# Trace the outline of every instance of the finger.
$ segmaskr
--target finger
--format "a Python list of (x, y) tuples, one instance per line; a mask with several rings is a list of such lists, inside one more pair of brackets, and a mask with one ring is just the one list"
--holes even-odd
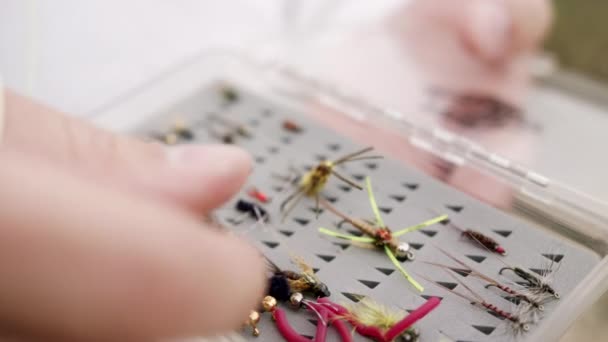
[(76, 170), (104, 181), (108, 184), (117, 184), (165, 199), (168, 199), (198, 212), (205, 212), (223, 203), (235, 192), (239, 189), (250, 172), (251, 164), (250, 157), (242, 150), (235, 147), (221, 146), (203, 146), (191, 145), (184, 147), (167, 148), (159, 144), (144, 142), (134, 138), (117, 135), (98, 128), (78, 119), (69, 117), (15, 94), (8, 92), (6, 102), (6, 127), (4, 145), (28, 154), (44, 158), (72, 170)]
[(463, 34), (464, 41), (468, 44), (473, 52), (486, 61), (494, 63), (507, 61), (511, 56), (536, 49), (539, 45), (547, 32), (551, 22), (552, 13), (549, 0), (469, 0), (465, 6), (456, 7), (461, 2), (452, 2), (454, 8), (453, 15), (460, 16), (455, 22)]
[(64, 173), (38, 161), (26, 160), (4, 151), (0, 154), (0, 270), (0, 326), (6, 331), (59, 339), (116, 341), (135, 340), (151, 340), (162, 337), (212, 334), (236, 328), (261, 298), (264, 285), (264, 265), (257, 251), (242, 241), (230, 235), (201, 227), (196, 218), (128, 192), (122, 193)]
[(509, 0), (507, 4), (512, 15), (515, 29), (513, 46), (516, 51), (521, 50), (526, 50), (538, 48), (544, 38), (550, 29), (553, 18), (552, 6), (550, 0)]
[[(478, 0), (460, 0), (456, 1), (438, 0), (415, 0), (390, 19), (391, 27), (407, 49), (408, 55), (416, 64), (416, 74), (421, 74), (425, 81), (444, 89), (465, 93), (488, 95), (514, 105), (520, 103), (529, 81), (526, 59), (518, 55), (509, 54), (509, 49), (498, 53), (496, 59), (483, 57), (476, 46), (471, 41), (473, 36), (468, 29), (471, 20), (467, 14), (467, 8)], [(486, 0), (491, 3), (499, 0)]]

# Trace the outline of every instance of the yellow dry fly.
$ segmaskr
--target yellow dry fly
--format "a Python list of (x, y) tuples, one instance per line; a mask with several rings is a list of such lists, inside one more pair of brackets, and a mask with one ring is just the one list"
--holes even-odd
[(388, 329), (404, 318), (406, 314), (404, 311), (391, 308), (376, 302), (366, 297), (355, 304), (345, 304), (344, 306), (352, 316), (353, 319), (365, 326), (374, 326), (383, 329)]
[(342, 181), (362, 191), (362, 186), (342, 175), (334, 169), (336, 166), (348, 162), (361, 160), (378, 159), (382, 156), (364, 156), (364, 154), (373, 150), (373, 147), (366, 148), (346, 155), (334, 161), (325, 160), (303, 175), (299, 183), (296, 191), (290, 195), (281, 203), (280, 208), (283, 213), (283, 221), (303, 197), (315, 198), (316, 212), (319, 213), (319, 196), (332, 174)]

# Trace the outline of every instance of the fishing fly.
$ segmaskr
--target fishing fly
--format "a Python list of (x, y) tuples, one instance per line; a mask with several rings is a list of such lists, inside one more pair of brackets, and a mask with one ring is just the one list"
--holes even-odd
[(375, 216), (376, 223), (370, 223), (360, 220), (352, 218), (340, 212), (326, 201), (322, 201), (324, 207), (365, 234), (367, 236), (353, 236), (344, 234), (321, 227), (318, 232), (326, 235), (338, 238), (349, 240), (356, 243), (369, 245), (383, 249), (391, 261), (409, 282), (413, 286), (421, 292), (425, 289), (418, 282), (409, 275), (399, 262), (398, 258), (402, 258), (408, 260), (414, 260), (414, 254), (410, 245), (406, 242), (397, 240), (397, 238), (408, 233), (424, 228), (442, 221), (448, 218), (446, 214), (410, 227), (394, 232), (387, 226), (385, 225), (376, 202), (371, 185), (371, 180), (367, 176), (366, 185), (369, 199), (372, 210)]
[(234, 103), (238, 101), (240, 97), (239, 94), (236, 89), (227, 85), (221, 86), (220, 93), (220, 94), (225, 103), (226, 104), (230, 104)]
[(373, 147), (368, 147), (363, 149), (346, 155), (333, 161), (325, 160), (320, 163), (302, 176), (297, 186), (297, 190), (286, 198), (280, 205), (280, 209), (283, 214), (283, 221), (304, 196), (314, 198), (316, 203), (316, 211), (319, 212), (319, 207), (320, 193), (323, 189), (328, 181), (331, 175), (333, 175), (342, 181), (355, 188), (362, 190), (362, 186), (342, 175), (336, 170), (336, 166), (353, 161), (376, 159), (382, 158), (382, 156), (367, 156), (365, 154), (373, 150)]
[(552, 275), (558, 270), (562, 263), (550, 258), (550, 263), (541, 269), (527, 269), (523, 267), (510, 265), (501, 259), (497, 259), (505, 266), (500, 269), (498, 273), (502, 276), (505, 271), (510, 271), (515, 275), (522, 280), (516, 283), (525, 288), (533, 294), (538, 295), (548, 294), (549, 295), (556, 299), (560, 299), (560, 294), (552, 287)]
[[(327, 332), (327, 327), (330, 323), (337, 329), (344, 342), (351, 342), (350, 334), (344, 324), (340, 322), (335, 322), (329, 320), (328, 310), (319, 306), (315, 302), (305, 298), (303, 294), (309, 294), (316, 298), (328, 297), (331, 294), (327, 286), (319, 280), (316, 276), (312, 267), (305, 262), (303, 258), (296, 256), (291, 256), (292, 262), (298, 266), (299, 271), (281, 270), (267, 259), (267, 263), (275, 271), (269, 280), (267, 295), (262, 301), (262, 305), (265, 312), (270, 312), (276, 323), (278, 329), (281, 334), (287, 341), (302, 342), (310, 340), (297, 333), (290, 325), (283, 310), (278, 307), (278, 302), (288, 302), (292, 308), (298, 309), (305, 308), (315, 313), (318, 317), (317, 326), (317, 332), (315, 341), (325, 341), (325, 336)], [(247, 323), (252, 327), (254, 336), (259, 335), (259, 329), (257, 329), (257, 322), (253, 323), (250, 318)]]
[(289, 323), (285, 311), (279, 307), (276, 299), (271, 296), (266, 296), (262, 302), (262, 306), (265, 312), (270, 312), (279, 332), (287, 342), (325, 342), (329, 325), (332, 325), (336, 330), (342, 342), (352, 342), (353, 340), (350, 331), (344, 322), (333, 312), (326, 306), (317, 301), (303, 300), (300, 305), (315, 314), (317, 318), (316, 323), (317, 327), (314, 338), (310, 338), (299, 334)]
[[(553, 272), (553, 268), (556, 263), (554, 260), (546, 267), (539, 271), (537, 275), (522, 267), (509, 265), (502, 260), (498, 259), (501, 262), (506, 266), (500, 269), (499, 274), (502, 275), (505, 271), (509, 270), (524, 281), (517, 283), (524, 287), (533, 294), (540, 296), (543, 300), (547, 299), (541, 296), (543, 294), (549, 294), (558, 300), (560, 296), (551, 285), (551, 275)], [(506, 251), (496, 242), (492, 239), (482, 234), (478, 235), (465, 234), (466, 231), (459, 227), (452, 225), (463, 232), (467, 237), (476, 242), (485, 249), (502, 255), (506, 255)]]
[(303, 258), (296, 256), (292, 256), (292, 262), (297, 265), (299, 271), (281, 270), (273, 264), (274, 274), (269, 280), (268, 294), (276, 298), (280, 301), (290, 300), (294, 304), (300, 301), (298, 298), (307, 293), (316, 298), (327, 297), (331, 295), (330, 291), (326, 284), (320, 281), (313, 269)]
[(252, 187), (247, 190), (247, 194), (251, 197), (262, 203), (266, 204), (270, 202), (272, 200), (271, 199), (268, 195), (257, 188), (256, 187)]
[(513, 289), (507, 285), (503, 284), (492, 278), (478, 271), (441, 248), (437, 247), (442, 253), (459, 265), (458, 267), (454, 267), (434, 262), (425, 262), (425, 263), (458, 273), (474, 276), (480, 279), (486, 283), (485, 288), (489, 288), (494, 287), (507, 294), (509, 297), (515, 304), (526, 303), (533, 308), (539, 311), (544, 311), (544, 305), (543, 305), (546, 296), (540, 295), (534, 295), (530, 293), (526, 293)]
[(257, 327), (261, 319), (261, 313), (255, 310), (251, 310), (246, 321), (245, 321), (244, 325), (247, 326), (251, 327), (252, 333), (253, 336), (257, 337), (260, 335), (260, 331), (258, 327)]
[(167, 145), (174, 145), (181, 141), (192, 141), (195, 137), (194, 133), (190, 130), (184, 121), (177, 119), (173, 124), (172, 128), (168, 132), (159, 134), (152, 134), (152, 138), (161, 142)]
[[(288, 302), (293, 308), (298, 309), (302, 307), (314, 312), (319, 318), (323, 325), (327, 326), (327, 312), (322, 312), (316, 307), (314, 302), (305, 298), (303, 294), (309, 294), (316, 298), (326, 297), (331, 294), (327, 286), (321, 282), (314, 272), (313, 268), (305, 262), (303, 258), (292, 255), (292, 262), (298, 266), (299, 271), (281, 270), (274, 264), (266, 258), (267, 266), (272, 269), (273, 274), (268, 278), (267, 295), (262, 302), (262, 307), (265, 312), (270, 312), (275, 320), (280, 331), (288, 341), (308, 341), (299, 339), (303, 338), (293, 330), (287, 321), (285, 314), (278, 306), (278, 302)], [(260, 311), (252, 310), (248, 318), (245, 322), (245, 326), (251, 327), (253, 336), (260, 336), (260, 331), (257, 326), (261, 317)], [(336, 329), (342, 329), (346, 337), (348, 330), (345, 326), (341, 325)]]
[(499, 274), (501, 275), (508, 270), (512, 272), (517, 276), (523, 280), (523, 282), (517, 282), (533, 293), (540, 294), (550, 294), (556, 299), (560, 299), (560, 295), (552, 286), (550, 277), (553, 270), (550, 268), (546, 268), (541, 270), (539, 275), (536, 275), (530, 271), (518, 266), (505, 266), (499, 270)]
[(301, 126), (297, 123), (295, 121), (289, 120), (284, 120), (282, 124), (283, 129), (284, 129), (292, 133), (301, 133), (303, 130)]
[(527, 319), (526, 311), (522, 311), (522, 314), (517, 314), (506, 311), (499, 308), (495, 305), (488, 302), (480, 295), (473, 290), (463, 282), (458, 279), (451, 273), (446, 271), (446, 273), (467, 290), (468, 294), (462, 293), (450, 288), (444, 286), (437, 282), (422, 276), (421, 277), (429, 282), (466, 300), (474, 306), (486, 310), (495, 316), (500, 319), (505, 319), (510, 322), (515, 333), (522, 333), (530, 330), (530, 324)]
[(461, 236), (465, 237), (471, 241), (492, 252), (505, 256), (507, 255), (507, 251), (497, 241), (490, 237), (478, 231), (470, 229), (465, 229), (455, 224), (449, 220), (447, 220), (447, 225), (461, 232)]
[(488, 249), (494, 252), (503, 256), (506, 256), (507, 254), (506, 250), (497, 242), (493, 239), (477, 231), (468, 229), (462, 231), (462, 235), (465, 236), (471, 240), (477, 242)]
[(235, 209), (239, 212), (243, 214), (239, 217), (230, 219), (231, 222), (235, 224), (239, 224), (243, 221), (244, 217), (250, 217), (259, 220), (264, 221), (268, 221), (270, 217), (267, 211), (260, 205), (254, 202), (248, 201), (243, 199), (239, 199), (235, 205)]
[(251, 134), (248, 128), (243, 124), (237, 121), (218, 115), (212, 114), (207, 117), (208, 124), (206, 125), (210, 135), (226, 144), (235, 144), (238, 138), (251, 138)]
[(355, 331), (361, 335), (372, 339), (379, 342), (390, 342), (400, 338), (405, 341), (412, 342), (418, 341), (420, 337), (420, 332), (412, 326), (418, 321), (430, 313), (440, 305), (440, 299), (436, 297), (431, 297), (422, 305), (408, 314), (400, 310), (396, 310), (376, 302), (368, 298), (364, 298), (356, 304), (343, 306), (333, 303), (327, 298), (322, 298), (317, 301), (323, 304), (341, 318), (346, 320), (355, 327)]
[[(268, 271), (273, 274), (268, 278), (267, 294), (282, 302), (287, 301), (296, 301), (304, 294), (308, 294), (315, 298), (328, 297), (331, 293), (327, 285), (316, 276), (315, 271), (302, 257), (292, 254), (290, 257), (292, 263), (296, 265), (298, 271), (290, 270), (285, 270), (280, 268), (266, 257), (266, 263)], [(265, 224), (263, 220), (260, 219), (249, 229), (243, 232), (247, 233), (256, 227), (260, 225), (265, 229)], [(282, 245), (289, 249), (286, 242), (282, 241)], [(269, 232), (274, 235), (277, 234), (274, 230)], [(276, 239), (282, 239), (278, 235)]]

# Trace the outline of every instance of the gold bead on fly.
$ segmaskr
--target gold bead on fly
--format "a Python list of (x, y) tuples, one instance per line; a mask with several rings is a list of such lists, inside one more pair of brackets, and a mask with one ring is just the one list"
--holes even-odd
[(277, 304), (277, 300), (274, 297), (270, 296), (265, 296), (262, 302), (263, 307), (266, 312), (273, 312), (276, 308)]

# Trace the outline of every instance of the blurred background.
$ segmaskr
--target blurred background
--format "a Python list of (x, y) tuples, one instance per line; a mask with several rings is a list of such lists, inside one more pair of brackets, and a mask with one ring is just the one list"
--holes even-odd
[[(315, 71), (338, 83), (358, 84), (352, 87), (377, 101), (401, 107), (403, 94), (391, 94), (388, 84), (401, 90), (407, 87), (422, 88), (414, 76), (420, 71), (414, 60), (395, 52), (391, 44), (414, 51), (413, 41), (400, 31), (408, 1), (389, 0), (360, 2), (308, 0), (243, 0), (209, 1), (185, 0), (163, 1), (155, 0), (107, 1), (85, 0), (0, 0), (0, 73), (6, 86), (73, 115), (90, 117), (118, 99), (173, 68), (210, 51), (243, 51), (264, 57), (281, 57)], [(608, 63), (605, 55), (608, 51), (608, 2), (600, 0), (575, 1), (557, 0), (552, 2), (556, 14), (554, 24), (542, 51), (528, 62), (528, 71), (535, 76), (535, 84), (523, 98), (527, 125), (526, 132), (503, 140), (467, 129), (460, 132), (505, 155), (602, 202), (608, 201), (608, 160), (603, 149), (608, 141)], [(570, 329), (562, 341), (573, 341), (608, 334), (608, 300), (606, 295)], [(385, 80), (397, 70), (408, 79), (406, 84)], [(534, 153), (516, 147), (521, 140), (534, 141)], [(353, 76), (353, 70), (360, 70), (354, 60), (374, 67)]]
[(601, 82), (608, 82), (608, 64), (603, 57), (608, 50), (607, 37), (608, 29), (602, 19), (608, 11), (608, 3), (598, 0), (579, 3), (563, 0), (555, 0), (554, 4), (557, 15), (557, 20), (546, 44), (547, 50), (554, 53), (563, 68), (583, 74), (588, 77)]

